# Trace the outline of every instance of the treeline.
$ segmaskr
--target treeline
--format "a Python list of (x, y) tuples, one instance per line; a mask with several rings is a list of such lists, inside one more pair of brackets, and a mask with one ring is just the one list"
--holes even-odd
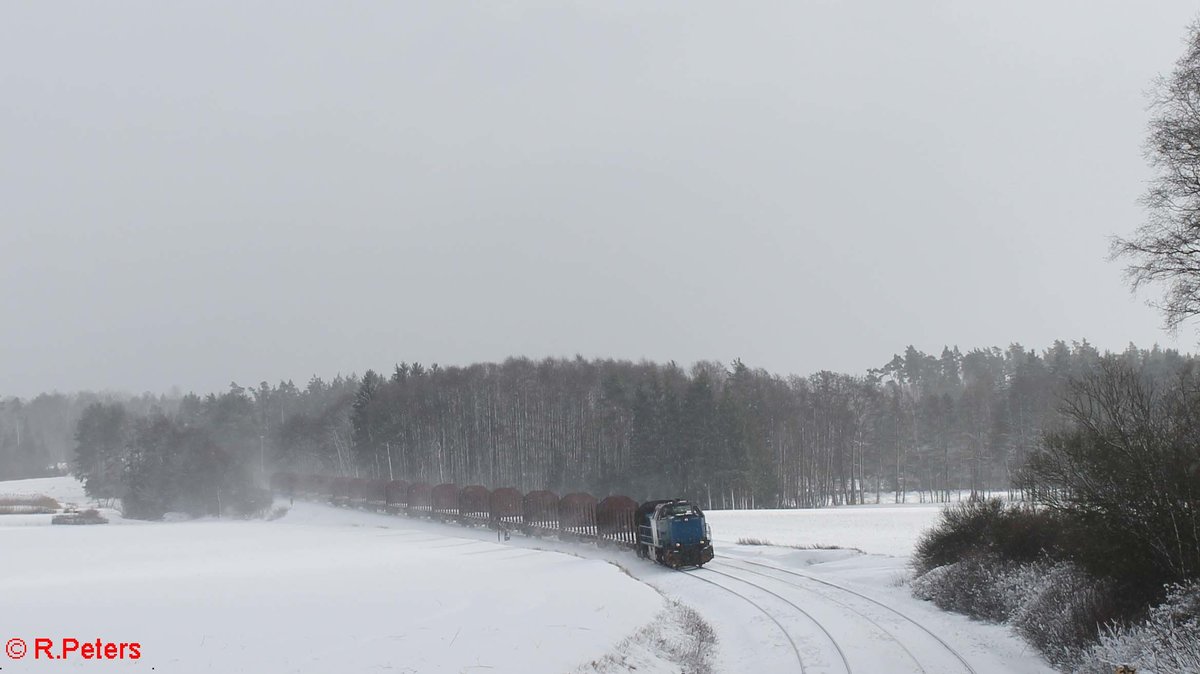
[[(99, 405), (87, 409), (79, 425), (76, 472), (86, 477), (108, 465), (107, 482), (116, 484), (156, 451), (171, 451), (137, 428), (158, 417), (203, 434), (189, 437), (190, 447), (211, 446), (230, 462), (227, 473), (259, 478), (275, 470), (552, 490), (627, 494), (636, 498), (667, 494), (689, 497), (710, 507), (800, 507), (871, 502), (891, 497), (948, 500), (954, 490), (1007, 490), (1044, 433), (1064, 423), (1057, 408), (1068, 381), (1094, 371), (1102, 356), (1086, 342), (1059, 342), (1039, 354), (1014, 344), (1007, 349), (944, 350), (936, 357), (911, 348), (861, 377), (823, 371), (807, 377), (782, 377), (740, 363), (701, 362), (686, 370), (677, 365), (607, 360), (510, 359), (502, 363), (447, 367), (400, 364), (389, 373), (311, 380), (303, 389), (289, 382), (179, 399), (174, 410), (124, 414), (119, 424)], [(1163, 379), (1193, 360), (1170, 350), (1131, 348), (1118, 356)]]
[[(191, 393), (175, 401), (168, 407), (157, 406), (140, 414), (120, 402), (94, 403), (83, 410), (75, 430), (76, 446), (71, 470), (83, 481), (87, 494), (100, 499), (119, 499), (126, 517), (156, 519), (173, 510), (194, 515), (253, 515), (262, 513), (271, 503), (270, 493), (263, 488), (268, 470), (268, 438), (272, 465), (281, 457), (280, 447), (304, 447), (306, 442), (317, 442), (322, 447), (340, 447), (349, 437), (335, 417), (344, 417), (360, 380), (338, 376), (331, 385), (314, 378), (303, 393), (288, 383), (249, 391), (235, 384), (223, 395), (210, 394), (203, 398)], [(290, 432), (299, 427), (307, 428), (305, 440), (282, 434), (286, 427)]]
[(72, 394), (46, 393), (27, 400), (14, 397), (0, 400), (0, 480), (20, 479), (63, 474), (71, 461), (75, 446), (75, 435), (77, 424), (84, 411), (92, 404), (117, 402), (135, 414), (146, 414), (154, 410), (173, 410), (179, 397), (150, 395), (134, 396), (103, 393), (82, 392)]
[[(823, 372), (806, 377), (781, 377), (736, 361), (729, 367), (704, 361), (686, 371), (676, 365), (612, 361), (511, 359), (502, 364), (449, 368), (398, 365), (388, 377), (369, 372), (362, 379), (349, 416), (352, 435), (350, 462), (329, 466), (327, 448), (324, 467), (371, 476), (607, 493), (624, 492), (633, 496), (682, 495), (712, 507), (805, 507), (878, 501), (889, 495), (948, 500), (953, 490), (1007, 489), (1044, 432), (1061, 424), (1057, 406), (1067, 382), (1096, 368), (1101, 355), (1086, 342), (1069, 345), (1059, 341), (1040, 355), (1015, 344), (1008, 349), (944, 350), (937, 358), (912, 348), (862, 377)], [(1168, 376), (1186, 359), (1174, 351), (1130, 349), (1120, 356)], [(322, 461), (319, 452), (294, 458), (311, 466)]]

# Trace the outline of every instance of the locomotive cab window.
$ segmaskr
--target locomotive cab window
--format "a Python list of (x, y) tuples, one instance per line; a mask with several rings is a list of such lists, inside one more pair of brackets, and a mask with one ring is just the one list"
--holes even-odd
[(669, 516), (694, 516), (699, 515), (698, 510), (693, 506), (689, 504), (680, 504), (676, 505), (670, 506), (666, 514)]

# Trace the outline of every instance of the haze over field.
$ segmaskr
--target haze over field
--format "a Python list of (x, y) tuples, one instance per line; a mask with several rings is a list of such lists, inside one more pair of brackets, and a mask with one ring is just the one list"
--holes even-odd
[(643, 5), (216, 3), (195, 6), (157, 3), (6, 3), (0, 9), (0, 222), (0, 316), (0, 394), (28, 397), (51, 389), (219, 390), (229, 384), (364, 371), (404, 360), (461, 364), (524, 355), (732, 361), (736, 357), (775, 372), (864, 371), (910, 342), (923, 350), (1086, 337), (1103, 350), (1164, 342), (1159, 318), (1123, 288), (1118, 266), (1106, 261), (1106, 236), (1128, 232), (1143, 219), (1136, 200), (1148, 175), (1141, 154), (1148, 82), (1175, 60), (1195, 3), (893, 3), (793, 3), (759, 8), (707, 2), (676, 9)]

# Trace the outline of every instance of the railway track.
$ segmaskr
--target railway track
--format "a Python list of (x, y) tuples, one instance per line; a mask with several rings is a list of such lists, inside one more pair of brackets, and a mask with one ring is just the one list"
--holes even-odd
[[(808, 574), (748, 560), (735, 560), (723, 559), (722, 564), (729, 568), (770, 578), (780, 583), (821, 596), (826, 600), (844, 607), (887, 633), (890, 639), (896, 641), (913, 660), (922, 672), (928, 672), (928, 663), (917, 657), (893, 629), (888, 629), (872, 616), (835, 596), (838, 592), (857, 598), (879, 607), (898, 618), (904, 624), (918, 631), (936, 643), (941, 650), (949, 655), (966, 674), (979, 674), (966, 658), (933, 631), (918, 621), (898, 610), (865, 594), (832, 582)], [(812, 583), (836, 591), (834, 592), (822, 591), (812, 587)], [(790, 580), (793, 576), (809, 583), (807, 584)], [(774, 574), (782, 574), (785, 578)]]
[[(916, 669), (901, 668), (918, 674), (979, 674), (966, 659), (933, 631), (903, 613), (867, 595), (811, 575), (749, 560), (723, 558), (700, 570), (682, 575), (715, 586), (747, 603), (770, 620), (783, 633), (795, 658), (798, 671), (807, 674), (804, 655), (795, 635), (797, 626), (793, 623), (791, 632), (785, 623), (799, 617), (811, 623), (832, 647), (828, 664), (809, 662), (807, 668), (827, 672), (853, 674), (851, 659), (833, 632), (843, 628), (841, 613), (852, 616), (850, 624), (869, 631), (857, 633), (855, 647), (882, 639), (894, 643), (903, 654), (901, 662), (888, 662), (892, 670), (907, 659)], [(802, 607), (805, 601), (779, 593), (791, 590), (815, 594), (828, 606), (838, 607), (832, 620), (828, 614), (820, 617)], [(470, 540), (430, 546), (431, 550), (472, 546), (481, 542)], [(874, 615), (861, 609), (863, 600), (890, 613), (886, 618), (873, 610)], [(764, 607), (762, 594), (772, 598), (765, 603), (780, 602), (792, 610)], [(747, 574), (784, 586), (789, 589), (772, 588), (750, 578)], [(729, 580), (753, 589), (748, 592), (730, 587)], [(862, 669), (864, 655), (859, 652), (854, 659)], [(956, 663), (948, 668), (949, 660), (938, 652), (943, 652)], [(705, 575), (719, 576), (727, 579), (719, 582)], [(495, 552), (484, 550), (464, 554), (481, 554)], [(437, 539), (417, 539), (417, 542), (433, 542)], [(545, 530), (561, 537), (564, 532)], [(897, 629), (896, 618), (904, 626)], [(873, 663), (867, 671), (877, 671)], [(936, 654), (930, 658), (930, 645)], [(364, 511), (378, 510), (369, 508), (357, 508)], [(937, 645), (927, 644), (930, 639)]]
[(714, 581), (692, 573), (688, 573), (687, 577), (712, 585), (728, 592), (744, 601), (752, 606), (773, 622), (783, 634), (793, 650), (801, 674), (806, 674), (805, 665), (798, 646), (792, 636), (776, 616), (757, 602), (743, 594)]
[(854, 674), (845, 652), (841, 645), (825, 625), (808, 611), (786, 597), (766, 587), (742, 577), (710, 568), (700, 569), (701, 572), (716, 574), (750, 586), (777, 599), (786, 604), (809, 620), (825, 637), (832, 646), (837, 655), (846, 674)]
[(920, 660), (897, 635), (870, 616), (837, 599), (798, 584), (776, 577), (764, 572), (723, 563), (722, 565), (742, 572), (749, 573), (776, 581), (788, 586), (816, 594), (858, 616), (872, 625), (883, 638), (896, 644), (913, 663), (922, 674), (928, 674), (928, 671)]

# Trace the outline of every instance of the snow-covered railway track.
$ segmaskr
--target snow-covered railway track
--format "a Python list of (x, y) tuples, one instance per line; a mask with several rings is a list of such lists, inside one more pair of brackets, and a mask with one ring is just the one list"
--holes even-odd
[(854, 614), (872, 625), (883, 638), (896, 644), (913, 663), (921, 674), (929, 674), (921, 661), (898, 636), (870, 616), (841, 601), (805, 586), (782, 579), (764, 572), (732, 565), (721, 564), (727, 568), (767, 578), (791, 587), (814, 593)]
[(806, 672), (803, 660), (798, 646), (788, 630), (776, 616), (754, 600), (739, 592), (721, 584), (690, 572), (687, 577), (712, 585), (726, 591), (751, 605), (774, 623), (787, 640), (793, 651), (801, 674)]
[[(771, 578), (781, 583), (819, 595), (832, 602), (841, 605), (877, 626), (886, 631), (892, 639), (896, 640), (914, 660), (922, 672), (927, 672), (928, 656), (924, 660), (917, 658), (892, 629), (884, 629), (880, 623), (865, 612), (850, 605), (834, 596), (838, 593), (855, 597), (881, 608), (897, 617), (905, 624), (913, 628), (934, 641), (942, 652), (947, 654), (968, 674), (979, 674), (966, 658), (932, 630), (916, 620), (887, 604), (867, 595), (846, 587), (808, 574), (748, 560), (726, 560), (722, 560), (726, 567)], [(741, 565), (747, 565), (807, 581), (835, 590), (831, 593), (822, 591), (805, 584), (755, 570)]]
[[(854, 674), (845, 652), (841, 645), (825, 625), (808, 611), (786, 597), (764, 586), (742, 577), (710, 568), (706, 568), (699, 571), (722, 576), (752, 587), (758, 591), (771, 596), (789, 606), (795, 611), (806, 618), (810, 622), (821, 632), (832, 646), (837, 655), (842, 667), (846, 674)], [(719, 583), (714, 583), (733, 593), (751, 601), (740, 593)], [(797, 650), (797, 656), (801, 663), (801, 670), (803, 671), (803, 661)], [(794, 641), (789, 634), (789, 640), (795, 645)], [(704, 580), (696, 575), (691, 576)], [(775, 623), (780, 624), (777, 618)], [(787, 630), (780, 625), (782, 629)]]

